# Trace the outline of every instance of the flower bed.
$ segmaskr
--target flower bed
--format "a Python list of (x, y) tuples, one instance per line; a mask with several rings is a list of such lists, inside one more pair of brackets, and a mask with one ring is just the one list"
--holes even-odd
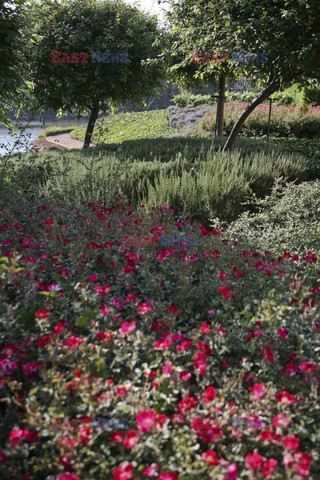
[[(311, 250), (300, 257), (289, 251), (275, 259), (270, 252), (254, 252), (227, 240), (217, 228), (209, 232), (202, 226), (183, 221), (175, 222), (167, 205), (153, 212), (153, 218), (144, 215), (143, 204), (136, 213), (119, 198), (112, 207), (106, 208), (97, 202), (73, 206), (47, 204), (43, 201), (13, 203), (1, 212), (0, 235), (1, 252), (0, 265), (1, 324), (0, 337), (0, 404), (1, 426), (0, 475), (2, 479), (115, 480), (145, 479), (168, 480), (219, 479), (318, 479), (320, 442), (319, 422), (319, 358), (320, 346), (318, 260)], [(162, 233), (199, 235), (199, 246), (184, 249), (148, 245), (132, 247), (121, 246), (121, 235), (153, 235)], [(244, 429), (218, 426), (220, 421), (231, 417), (265, 419), (268, 429)], [(128, 420), (128, 430), (92, 429), (91, 417)], [(52, 429), (52, 418), (81, 419), (80, 428)]]

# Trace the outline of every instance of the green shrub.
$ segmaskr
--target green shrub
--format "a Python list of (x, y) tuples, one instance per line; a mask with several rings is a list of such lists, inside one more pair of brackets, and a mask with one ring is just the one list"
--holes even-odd
[(214, 99), (211, 95), (205, 95), (189, 93), (185, 93), (174, 96), (173, 99), (174, 103), (179, 107), (194, 106), (205, 104), (212, 104), (216, 103)]
[[(271, 135), (278, 136), (283, 136), (294, 135), (298, 137), (306, 137), (311, 138), (320, 136), (320, 107), (309, 107), (307, 111), (302, 110), (297, 107), (287, 107), (283, 106), (279, 107), (273, 105), (271, 119)], [(252, 136), (259, 136), (266, 135), (268, 131), (268, 118), (269, 106), (265, 104), (261, 104), (251, 113), (241, 131), (241, 135)], [(225, 111), (225, 133), (229, 134), (244, 108), (244, 104), (227, 104)], [(208, 113), (200, 123), (200, 128), (212, 134), (214, 132), (216, 119), (214, 114)]]
[(287, 251), (298, 253), (302, 253), (308, 250), (315, 250), (319, 255), (320, 251), (320, 181), (306, 182), (299, 185), (291, 184), (283, 186), (276, 185), (270, 195), (255, 202), (259, 213), (243, 213), (229, 228), (226, 234), (235, 240), (240, 238), (261, 251), (269, 249), (278, 254)]
[(213, 148), (201, 150), (195, 158), (188, 149), (164, 163), (156, 158), (145, 161), (119, 159), (118, 154), (101, 152), (91, 154), (82, 152), (71, 153), (66, 152), (31, 153), (15, 161), (15, 172), (10, 181), (10, 186), (14, 185), (15, 190), (23, 196), (42, 194), (55, 197), (64, 202), (100, 200), (107, 204), (117, 193), (122, 195), (135, 206), (144, 203), (149, 211), (155, 205), (169, 204), (176, 210), (177, 214), (207, 222), (210, 216), (216, 216), (228, 220), (235, 219), (244, 209), (243, 203), (249, 200), (253, 194), (262, 197), (269, 193), (277, 178), (302, 181), (308, 174), (308, 162), (303, 157), (288, 153), (284, 154), (271, 148), (268, 153), (256, 148), (244, 154), (239, 149), (232, 153), (223, 153)]

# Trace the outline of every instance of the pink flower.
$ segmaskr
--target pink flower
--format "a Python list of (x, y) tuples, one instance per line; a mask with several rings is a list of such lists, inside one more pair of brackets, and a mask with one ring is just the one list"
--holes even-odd
[(94, 283), (98, 281), (98, 276), (96, 275), (92, 275), (88, 277), (88, 282)]
[(104, 304), (101, 309), (100, 313), (103, 317), (104, 316), (108, 315), (109, 311), (109, 309), (108, 305)]
[(15, 362), (13, 362), (8, 359), (4, 359), (0, 361), (0, 372), (4, 374), (11, 375), (15, 370), (18, 366), (19, 365)]
[(125, 448), (129, 449), (136, 445), (139, 441), (139, 433), (133, 430), (129, 430), (127, 433), (125, 438), (124, 439), (123, 444)]
[(122, 323), (120, 328), (119, 331), (122, 335), (128, 334), (134, 331), (136, 327), (136, 321), (133, 320), (132, 322), (124, 322)]
[(285, 418), (284, 414), (282, 412), (276, 416), (272, 419), (272, 426), (281, 428), (286, 427), (291, 424), (291, 419), (289, 419)]
[(184, 381), (188, 381), (191, 377), (191, 373), (188, 373), (184, 371), (182, 371), (181, 373), (180, 371), (179, 378)]
[(141, 302), (138, 306), (139, 311), (143, 314), (150, 313), (148, 312), (152, 311), (152, 307), (146, 302)]
[(255, 383), (253, 386), (249, 387), (250, 392), (251, 390), (252, 396), (252, 397), (258, 400), (262, 398), (266, 391), (265, 386), (263, 383)]
[(34, 372), (41, 368), (41, 364), (37, 362), (28, 362), (30, 363), (26, 363), (23, 367), (23, 370), (25, 374), (29, 374)]
[(238, 469), (236, 464), (232, 464), (227, 467), (227, 474), (225, 478), (225, 480), (236, 480), (237, 478)]
[(296, 473), (301, 476), (305, 478), (309, 477), (309, 469), (311, 462), (312, 458), (308, 454), (301, 452), (299, 452), (294, 455), (294, 457)]
[(122, 465), (120, 466), (116, 469), (112, 471), (113, 476), (114, 480), (128, 480), (132, 479), (132, 475), (133, 467), (131, 464), (125, 464), (127, 465)]
[(262, 467), (263, 462), (263, 458), (262, 457), (258, 452), (253, 452), (255, 453), (248, 453), (246, 457), (246, 466), (251, 469), (258, 470)]
[(302, 361), (299, 367), (303, 373), (310, 373), (316, 370), (317, 369), (317, 365), (306, 361)]
[(120, 300), (115, 297), (112, 297), (111, 300), (112, 304), (116, 306), (118, 309), (122, 309), (123, 308), (123, 304)]
[(168, 376), (172, 373), (172, 364), (168, 364), (162, 367), (162, 374)]
[(215, 451), (211, 450), (207, 450), (207, 451), (203, 453), (202, 457), (202, 461), (203, 460), (210, 465), (215, 466), (219, 464), (219, 460), (217, 455)]
[(160, 469), (160, 465), (154, 465), (156, 466), (151, 466), (147, 467), (142, 471), (142, 475), (149, 477), (156, 475), (157, 471)]
[(296, 436), (292, 435), (294, 436), (288, 436), (283, 439), (282, 444), (287, 448), (290, 450), (295, 451), (297, 451), (299, 447), (299, 440)]
[(159, 480), (179, 480), (179, 475), (176, 473), (163, 472), (158, 479)]
[(61, 475), (60, 474), (57, 478), (57, 480), (80, 480), (80, 477), (77, 476), (69, 472), (66, 473)]
[(136, 417), (136, 421), (138, 425), (139, 430), (140, 430), (145, 433), (152, 429), (156, 426), (157, 420), (157, 415), (155, 411), (156, 410), (142, 410)]
[(10, 442), (12, 446), (18, 446), (24, 439), (28, 438), (29, 432), (28, 430), (20, 429), (14, 429), (12, 430), (11, 431), (9, 437)]

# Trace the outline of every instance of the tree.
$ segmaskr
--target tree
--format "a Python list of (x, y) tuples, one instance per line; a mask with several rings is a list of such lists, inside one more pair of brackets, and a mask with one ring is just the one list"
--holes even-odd
[(238, 135), (247, 118), (258, 105), (279, 89), (283, 89), (294, 83), (303, 86), (320, 79), (320, 27), (318, 19), (320, 15), (320, 2), (312, 0), (297, 1), (293, 0), (280, 0), (273, 2), (266, 0), (236, 0), (235, 5), (234, 16), (240, 24), (246, 23), (246, 29), (241, 31), (242, 42), (247, 42), (248, 46), (253, 48), (256, 43), (263, 51), (268, 53), (268, 63), (261, 65), (260, 76), (263, 87), (261, 92), (252, 103), (245, 108), (233, 128), (224, 146), (224, 150), (231, 150)]
[(212, 2), (200, 2), (196, 0), (169, 0), (170, 9), (167, 14), (170, 30), (169, 38), (171, 42), (168, 55), (167, 51), (164, 58), (174, 79), (188, 87), (210, 82), (218, 85), (217, 116), (217, 125), (216, 132), (219, 137), (223, 135), (226, 82), (227, 78), (232, 79), (242, 75), (242, 70), (232, 63), (228, 62), (228, 58), (222, 56), (212, 59), (214, 63), (203, 62), (198, 64), (197, 61), (203, 61), (201, 54), (197, 55), (196, 52), (209, 53), (226, 53), (237, 46), (237, 31), (231, 31), (226, 35), (226, 26), (222, 25), (221, 16), (226, 24), (230, 22), (232, 3), (219, 0)]
[(9, 109), (18, 104), (23, 90), (27, 87), (26, 80), (26, 59), (24, 55), (26, 44), (28, 40), (26, 36), (25, 25), (26, 25), (25, 6), (24, 0), (0, 0), (0, 96), (0, 120), (9, 126), (10, 122), (8, 115)]
[[(160, 65), (147, 65), (143, 61), (158, 54), (161, 50), (153, 45), (159, 33), (156, 18), (141, 12), (135, 7), (128, 5), (122, 0), (113, 1), (109, 0), (64, 0), (60, 3), (52, 1), (34, 4), (37, 39), (30, 53), (33, 58), (32, 78), (35, 86), (34, 92), (39, 104), (44, 108), (51, 108), (62, 111), (75, 110), (80, 114), (89, 110), (90, 114), (84, 144), (84, 148), (90, 145), (94, 128), (99, 112), (106, 110), (110, 101), (115, 105), (129, 100), (138, 101), (153, 94), (156, 87), (160, 85), (161, 69)], [(121, 63), (112, 62), (118, 53), (128, 55), (119, 58)], [(52, 58), (64, 60), (64, 63), (52, 63)], [(61, 53), (52, 57), (52, 51)], [(84, 54), (72, 57), (72, 53)], [(127, 63), (122, 63), (127, 59)]]
[[(257, 97), (241, 114), (224, 146), (224, 150), (230, 150), (245, 121), (254, 109), (276, 91), (295, 83), (303, 85), (320, 77), (320, 58), (319, 54), (320, 38), (320, 28), (318, 20), (320, 13), (320, 3), (313, 0), (298, 1), (294, 0), (214, 0), (169, 0), (170, 7), (169, 20), (172, 27), (171, 33), (173, 41), (171, 51), (174, 64), (170, 69), (180, 75), (182, 79), (187, 77), (189, 82), (196, 81), (200, 78), (206, 79), (211, 75), (218, 75), (222, 69), (226, 76), (249, 76), (253, 82), (261, 87), (261, 92)], [(244, 63), (236, 60), (227, 65), (205, 64), (190, 67), (191, 50), (218, 51), (226, 52), (237, 51), (268, 54), (268, 61), (264, 63)]]

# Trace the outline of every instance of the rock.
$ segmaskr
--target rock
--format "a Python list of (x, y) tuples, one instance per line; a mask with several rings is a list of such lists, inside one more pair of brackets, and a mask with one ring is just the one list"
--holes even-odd
[(168, 122), (171, 127), (178, 128), (187, 128), (193, 126), (201, 120), (207, 113), (215, 111), (215, 106), (207, 104), (196, 106), (179, 107), (175, 106), (168, 107), (167, 113)]

